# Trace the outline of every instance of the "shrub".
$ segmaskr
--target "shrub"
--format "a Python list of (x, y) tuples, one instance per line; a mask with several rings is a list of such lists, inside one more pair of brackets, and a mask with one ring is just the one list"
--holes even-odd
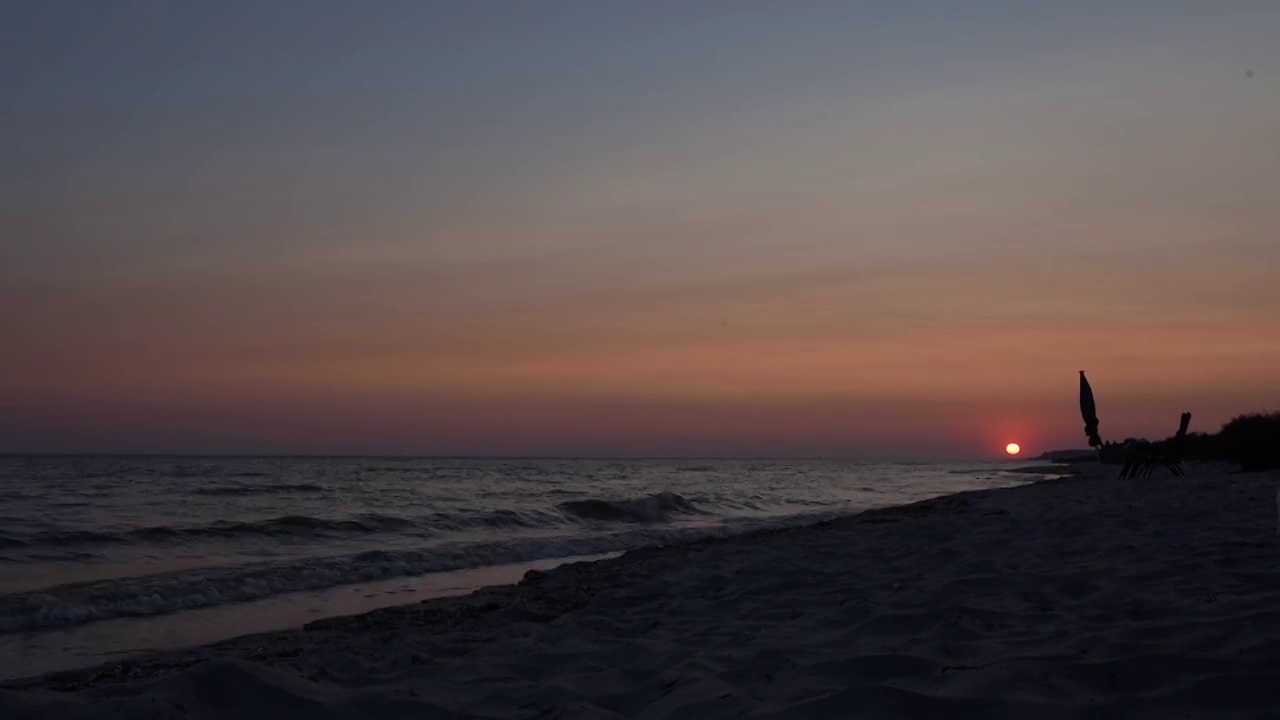
[(1240, 463), (1242, 470), (1261, 470), (1280, 467), (1280, 412), (1245, 414), (1234, 418), (1225, 424), (1217, 436), (1218, 449), (1223, 458)]

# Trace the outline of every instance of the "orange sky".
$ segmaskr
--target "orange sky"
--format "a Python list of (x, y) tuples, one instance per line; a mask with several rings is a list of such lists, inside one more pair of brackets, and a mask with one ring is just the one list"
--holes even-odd
[[(223, 90), (198, 62), (139, 78), (99, 99), (87, 78), (55, 92), (30, 80), (7, 149), (20, 161), (2, 178), (9, 201), (0, 260), (0, 451), (996, 456), (1010, 439), (1031, 453), (1085, 444), (1075, 404), (1076, 370), (1087, 369), (1097, 391), (1104, 438), (1169, 435), (1183, 409), (1194, 412), (1193, 429), (1212, 430), (1236, 412), (1280, 408), (1280, 50), (1280, 7), (1243, 2), (1217, 13), (1175, 12), (1149, 23), (1137, 2), (1107, 30), (1087, 17), (1037, 17), (976, 30), (964, 14), (859, 16), (818, 3), (784, 22), (724, 12), (589, 43), (608, 18), (583, 16), (576, 40), (529, 30), (517, 58), (456, 56), (454, 65), (423, 61), (406, 76), (393, 51), (415, 52), (412, 37), (385, 37), (384, 56), (345, 61), (319, 50), (284, 68), (274, 54), (245, 60), (278, 88)], [(854, 40), (879, 23), (925, 54), (902, 59), (893, 48), (820, 34), (839, 20)], [(768, 40), (789, 51), (789, 66), (766, 65)], [(54, 65), (78, 51), (49, 38)], [(596, 63), (601, 77), (551, 72)], [(28, 57), (27, 73), (55, 73)]]

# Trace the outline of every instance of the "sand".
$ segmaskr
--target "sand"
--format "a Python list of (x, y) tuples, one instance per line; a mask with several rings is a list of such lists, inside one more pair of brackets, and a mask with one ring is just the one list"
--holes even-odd
[(811, 527), (631, 553), (619, 558), (531, 573), (518, 586), (314, 623), (304, 628), (9, 684), (0, 694), (0, 717), (7, 718), (506, 718), (1086, 718), (1280, 718), (1280, 578), (1276, 476), (1194, 467), (1188, 476), (1118, 482), (1108, 473), (950, 496)]

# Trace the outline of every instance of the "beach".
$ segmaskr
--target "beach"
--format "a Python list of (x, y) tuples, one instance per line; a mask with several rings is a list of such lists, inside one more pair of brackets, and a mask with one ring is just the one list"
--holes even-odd
[(335, 458), (229, 457), (0, 458), (0, 680), (89, 666), (146, 652), (206, 645), (244, 635), (292, 628), (314, 621), (518, 582), (525, 572), (647, 547), (675, 545), (758, 530), (809, 525), (874, 508), (901, 505), (959, 491), (1015, 486), (1056, 474), (1012, 472), (1011, 462), (881, 462), (852, 460)]
[(1187, 476), (1117, 482), (1114, 468), (1090, 466), (1078, 476), (1007, 488), (959, 493), (804, 527), (766, 530), (677, 546), (640, 549), (609, 559), (528, 573), (518, 585), (318, 621), (294, 630), (249, 636), (201, 648), (161, 652), (107, 665), (4, 683), (0, 692), (0, 717), (11, 718), (631, 718), (917, 718), (936, 717), (1047, 718), (1280, 717), (1280, 691), (1271, 680), (1280, 650), (1280, 565), (1277, 556), (1275, 475), (1234, 473), (1221, 466), (1189, 466)]

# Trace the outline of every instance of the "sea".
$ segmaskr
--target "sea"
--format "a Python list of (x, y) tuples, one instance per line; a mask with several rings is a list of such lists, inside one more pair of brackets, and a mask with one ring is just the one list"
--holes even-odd
[(597, 559), (644, 547), (679, 544), (756, 530), (812, 524), (871, 509), (972, 489), (1007, 487), (1044, 479), (1047, 475), (1019, 472), (1006, 462), (865, 462), (833, 460), (694, 460), (138, 457), (76, 457), (0, 457), (0, 678), (15, 678), (96, 664), (148, 651), (201, 645), (245, 634), (295, 627), (320, 618), (351, 614), (518, 581), (525, 572), (571, 561)]

